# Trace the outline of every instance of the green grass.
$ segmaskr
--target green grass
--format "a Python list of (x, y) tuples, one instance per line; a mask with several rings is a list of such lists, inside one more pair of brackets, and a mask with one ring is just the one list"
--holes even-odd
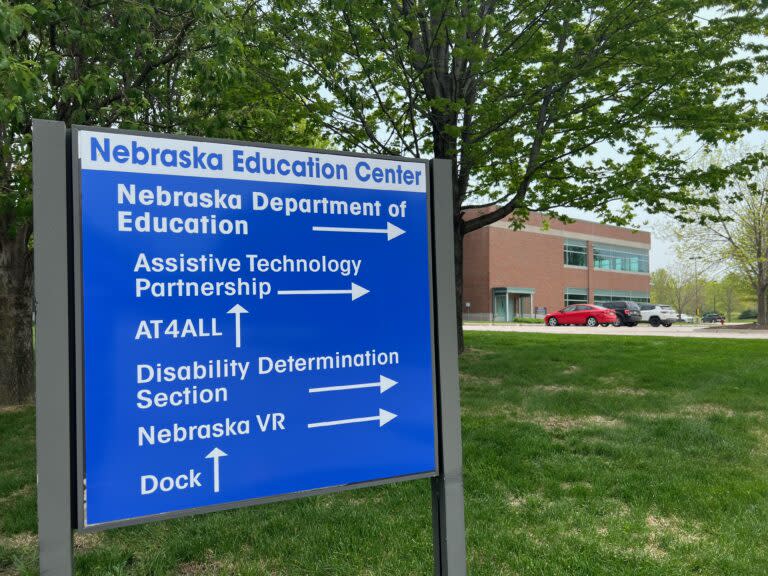
[(467, 324), (498, 325), (530, 324), (544, 324), (544, 318), (530, 318), (520, 317), (513, 320), (509, 322), (503, 321), (486, 321), (478, 320), (466, 321)]
[[(768, 571), (768, 345), (762, 341), (485, 333), (467, 333), (468, 350), (461, 360), (467, 530), (470, 573), (477, 576), (670, 575), (765, 575)], [(77, 576), (158, 575), (431, 575), (430, 484), (419, 481), (99, 533), (77, 538)], [(33, 411), (0, 412), (0, 574), (35, 574)]]

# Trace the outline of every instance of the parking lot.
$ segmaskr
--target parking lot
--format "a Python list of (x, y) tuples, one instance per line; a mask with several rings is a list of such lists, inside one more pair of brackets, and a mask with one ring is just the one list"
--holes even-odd
[(709, 338), (742, 339), (768, 339), (768, 330), (758, 330), (743, 328), (738, 325), (712, 326), (705, 325), (675, 324), (667, 328), (663, 327), (653, 327), (648, 324), (642, 324), (632, 327), (616, 327), (612, 326), (591, 328), (586, 326), (560, 326), (552, 327), (541, 324), (482, 324), (464, 323), (464, 330), (479, 331), (562, 334), (585, 334), (635, 336), (659, 336)]

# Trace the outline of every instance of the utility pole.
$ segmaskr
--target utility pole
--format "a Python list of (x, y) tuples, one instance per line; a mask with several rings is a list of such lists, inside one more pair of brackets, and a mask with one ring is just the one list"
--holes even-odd
[(694, 265), (694, 289), (695, 311), (695, 316), (698, 317), (701, 315), (700, 306), (699, 278), (698, 273), (698, 261), (703, 258), (700, 256), (692, 256), (688, 259), (693, 261)]

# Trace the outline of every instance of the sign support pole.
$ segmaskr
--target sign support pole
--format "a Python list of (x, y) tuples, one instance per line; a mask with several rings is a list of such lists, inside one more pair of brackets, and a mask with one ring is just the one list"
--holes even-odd
[(33, 124), (33, 213), (35, 233), (34, 264), (35, 268), (36, 366), (37, 493), (40, 570), (41, 576), (69, 576), (73, 575), (72, 530), (73, 523), (71, 473), (71, 417), (68, 407), (72, 406), (71, 393), (70, 284), (68, 217), (69, 212), (67, 188), (67, 135), (65, 123), (35, 120)]
[(435, 576), (466, 576), (466, 549), (465, 540), (459, 381), (458, 370), (458, 349), (456, 307), (454, 244), (454, 218), (452, 188), (452, 165), (450, 160), (436, 159), (431, 161), (434, 263), (435, 313), (437, 320), (436, 338), (437, 342), (438, 420), (440, 475), (432, 480), (433, 533), (435, 564)]

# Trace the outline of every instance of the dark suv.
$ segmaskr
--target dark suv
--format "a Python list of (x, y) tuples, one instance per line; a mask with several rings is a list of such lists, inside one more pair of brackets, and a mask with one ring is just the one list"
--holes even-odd
[(636, 302), (630, 301), (611, 301), (607, 302), (600, 302), (601, 305), (614, 311), (617, 315), (617, 319), (613, 326), (619, 326), (623, 325), (630, 326), (636, 326), (642, 319), (640, 306)]
[(708, 312), (703, 315), (702, 320), (705, 323), (723, 323), (725, 320), (724, 316), (717, 312)]

